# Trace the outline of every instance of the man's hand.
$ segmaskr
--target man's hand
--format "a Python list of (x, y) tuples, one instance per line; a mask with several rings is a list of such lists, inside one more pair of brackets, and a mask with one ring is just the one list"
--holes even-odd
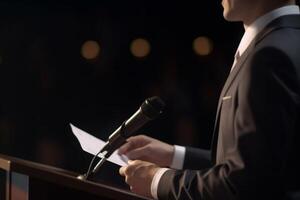
[(152, 197), (151, 192), (151, 186), (152, 180), (159, 167), (152, 163), (137, 160), (133, 161), (128, 161), (129, 165), (128, 166), (124, 166), (119, 169), (119, 173), (123, 176), (125, 176), (125, 181), (130, 187), (131, 191), (137, 194), (148, 197)]
[(121, 156), (121, 154), (125, 154), (129, 159), (134, 160), (141, 160), (151, 162), (163, 167), (167, 166), (167, 167), (171, 165), (174, 153), (174, 146), (168, 144), (144, 135), (137, 135), (139, 136), (134, 136), (127, 139), (127, 143), (125, 143), (119, 150), (118, 152)]

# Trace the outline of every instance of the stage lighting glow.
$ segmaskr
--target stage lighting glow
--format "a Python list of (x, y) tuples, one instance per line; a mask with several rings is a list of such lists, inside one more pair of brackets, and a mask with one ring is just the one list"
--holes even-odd
[(206, 37), (200, 36), (201, 37), (197, 37), (193, 42), (193, 48), (196, 54), (202, 56), (206, 56), (210, 54), (211, 54), (211, 53), (213, 49), (213, 43), (210, 39)]
[(148, 56), (150, 52), (151, 48), (150, 44), (147, 40), (142, 38), (138, 38), (138, 39), (133, 40), (130, 46), (130, 50), (132, 54), (136, 57), (141, 58)]
[(100, 51), (100, 47), (98, 43), (98, 42), (91, 40), (84, 42), (81, 48), (81, 54), (84, 58), (89, 60), (96, 59), (99, 55)]

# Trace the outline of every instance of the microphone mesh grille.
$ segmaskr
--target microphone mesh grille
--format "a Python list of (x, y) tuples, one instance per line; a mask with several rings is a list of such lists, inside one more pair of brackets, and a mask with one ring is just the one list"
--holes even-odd
[(165, 104), (159, 97), (155, 96), (150, 98), (149, 98), (144, 101), (141, 107), (142, 112), (149, 118), (152, 119), (154, 119), (159, 116), (159, 115), (162, 111), (165, 106)]

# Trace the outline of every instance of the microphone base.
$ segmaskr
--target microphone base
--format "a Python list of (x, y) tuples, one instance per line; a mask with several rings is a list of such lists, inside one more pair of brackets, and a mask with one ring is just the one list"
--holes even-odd
[(77, 179), (82, 180), (86, 180), (92, 175), (90, 174), (95, 174), (99, 169), (105, 162), (107, 159), (106, 157), (102, 157), (101, 159), (94, 168), (90, 173), (90, 171), (84, 174), (79, 175), (78, 174)]
[(85, 174), (81, 174), (83, 175), (79, 175), (78, 174), (77, 179), (82, 180), (82, 181), (87, 180), (87, 175)]

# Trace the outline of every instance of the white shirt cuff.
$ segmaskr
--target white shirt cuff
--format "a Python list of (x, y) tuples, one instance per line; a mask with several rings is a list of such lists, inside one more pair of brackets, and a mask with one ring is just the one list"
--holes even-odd
[(158, 193), (157, 195), (158, 189), (158, 185), (161, 178), (164, 173), (168, 170), (170, 169), (166, 168), (160, 168), (155, 174), (152, 180), (151, 185), (151, 194), (154, 199), (158, 199)]
[(183, 169), (184, 161), (185, 156), (186, 148), (182, 146), (174, 145), (174, 154), (172, 162), (170, 166), (170, 168), (176, 169), (180, 170)]

